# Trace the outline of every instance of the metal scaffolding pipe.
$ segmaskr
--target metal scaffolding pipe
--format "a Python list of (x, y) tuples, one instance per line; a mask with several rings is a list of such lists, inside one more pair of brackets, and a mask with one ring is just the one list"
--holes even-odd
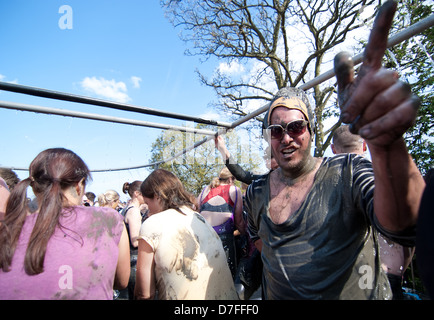
[(156, 128), (168, 130), (174, 130), (186, 132), (189, 132), (211, 136), (215, 136), (215, 132), (210, 130), (192, 128), (192, 127), (168, 125), (144, 121), (116, 117), (96, 114), (87, 113), (55, 108), (51, 108), (39, 106), (17, 103), (12, 102), (0, 101), (0, 108), (12, 109), (47, 114), (51, 114), (85, 119), (96, 120), (115, 123), (127, 124), (136, 126), (140, 126)]
[(230, 123), (212, 120), (181, 114), (169, 112), (143, 107), (94, 98), (66, 93), (28, 86), (4, 82), (0, 82), (0, 90), (1, 90), (47, 98), (99, 106), (115, 109), (126, 111), (135, 112), (176, 119), (196, 122), (210, 125), (226, 127), (230, 127)]
[[(113, 169), (92, 170), (92, 172), (99, 172), (129, 170), (155, 166), (172, 160), (179, 156), (184, 154), (193, 149), (210, 140), (217, 134), (224, 134), (228, 129), (232, 129), (265, 112), (270, 107), (268, 103), (243, 117), (231, 123), (220, 122), (167, 112), (125, 104), (118, 103), (97, 99), (69, 94), (37, 88), (8, 83), (0, 82), (0, 90), (5, 90), (20, 93), (49, 98), (95, 105), (128, 111), (137, 112), (172, 118), (219, 126), (227, 128), (216, 133), (211, 131), (203, 132), (199, 132), (199, 129), (192, 129), (197, 133), (202, 133), (208, 135), (206, 138), (183, 150), (169, 159), (164, 159), (161, 161), (141, 166)], [(428, 17), (420, 21), (389, 38), (387, 48), (389, 48), (418, 34), (434, 25), (434, 13)], [(299, 87), (305, 91), (335, 76), (334, 70), (332, 69), (307, 82)], [(98, 115), (94, 118), (85, 117), (88, 119), (116, 122), (108, 118), (115, 118)], [(363, 58), (363, 53), (353, 57), (354, 65), (361, 63)], [(8, 102), (0, 102), (0, 107), (5, 107), (14, 105), (25, 106)], [(51, 108), (37, 107), (41, 110), (47, 111)], [(129, 121), (136, 121), (127, 119), (116, 118), (114, 119)], [(162, 128), (163, 125), (155, 124), (155, 127)], [(143, 125), (150, 126), (149, 123), (143, 121)], [(72, 111), (66, 116), (74, 116)], [(28, 169), (15, 168), (15, 170), (26, 170)], [(44, 113), (59, 114), (51, 112), (42, 112)], [(184, 127), (178, 127), (186, 131)], [(29, 111), (40, 112), (33, 110), (25, 110)], [(96, 119), (102, 117), (107, 119)], [(119, 122), (123, 124), (128, 122)], [(82, 115), (85, 113), (77, 113)]]

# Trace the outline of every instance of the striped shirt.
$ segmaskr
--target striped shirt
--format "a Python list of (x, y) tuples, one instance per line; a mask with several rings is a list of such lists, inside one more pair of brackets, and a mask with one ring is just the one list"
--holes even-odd
[(263, 286), (266, 299), (391, 299), (389, 282), (381, 267), (377, 237), (378, 224), (373, 211), (374, 177), (371, 162), (365, 158), (351, 154), (342, 154), (329, 158), (324, 158), (315, 176), (313, 186), (298, 210), (291, 215), (287, 221), (277, 225), (272, 222), (268, 211), (270, 199), (269, 174), (263, 176), (251, 184), (246, 193), (246, 210), (248, 214), (248, 231), (254, 241), (260, 238), (263, 242), (262, 257), (264, 267), (263, 278)]

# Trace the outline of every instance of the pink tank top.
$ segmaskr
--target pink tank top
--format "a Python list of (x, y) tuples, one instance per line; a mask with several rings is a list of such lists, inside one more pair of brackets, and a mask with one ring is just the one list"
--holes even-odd
[(30, 276), (24, 272), (24, 258), (29, 238), (38, 214), (29, 215), (25, 222), (12, 260), (11, 271), (7, 272), (0, 271), (0, 299), (109, 299), (113, 299), (113, 286), (118, 257), (118, 246), (123, 229), (123, 220), (121, 215), (113, 209), (107, 208), (77, 206), (68, 212), (65, 208), (60, 222), (63, 228), (57, 228), (48, 243), (44, 264), (44, 272)]

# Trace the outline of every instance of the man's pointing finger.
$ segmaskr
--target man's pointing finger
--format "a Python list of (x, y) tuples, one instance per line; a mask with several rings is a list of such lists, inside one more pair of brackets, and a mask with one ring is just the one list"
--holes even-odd
[(387, 48), (387, 42), (389, 33), (397, 7), (397, 3), (394, 1), (388, 1), (380, 8), (379, 12), (376, 17), (372, 31), (371, 31), (367, 46), (366, 46), (364, 54), (363, 64), (362, 68), (365, 69), (367, 66), (369, 70), (363, 70), (368, 71), (373, 69), (377, 70), (381, 67), (382, 63), (382, 59)]

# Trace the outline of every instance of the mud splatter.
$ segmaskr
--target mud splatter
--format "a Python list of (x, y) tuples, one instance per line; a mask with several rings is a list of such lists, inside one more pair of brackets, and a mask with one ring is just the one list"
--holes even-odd
[(187, 279), (192, 281), (198, 278), (199, 271), (196, 262), (197, 256), (199, 252), (199, 245), (195, 237), (190, 234), (185, 228), (179, 232), (176, 236), (173, 245), (175, 246), (177, 254), (172, 261), (172, 262), (168, 269), (169, 273), (174, 269), (178, 273), (182, 273)]
[(94, 210), (92, 214), (94, 218), (93, 222), (90, 225), (88, 230), (87, 237), (97, 239), (106, 231), (110, 237), (114, 237), (113, 230), (117, 224), (117, 219), (112, 215), (105, 213), (104, 211)]

